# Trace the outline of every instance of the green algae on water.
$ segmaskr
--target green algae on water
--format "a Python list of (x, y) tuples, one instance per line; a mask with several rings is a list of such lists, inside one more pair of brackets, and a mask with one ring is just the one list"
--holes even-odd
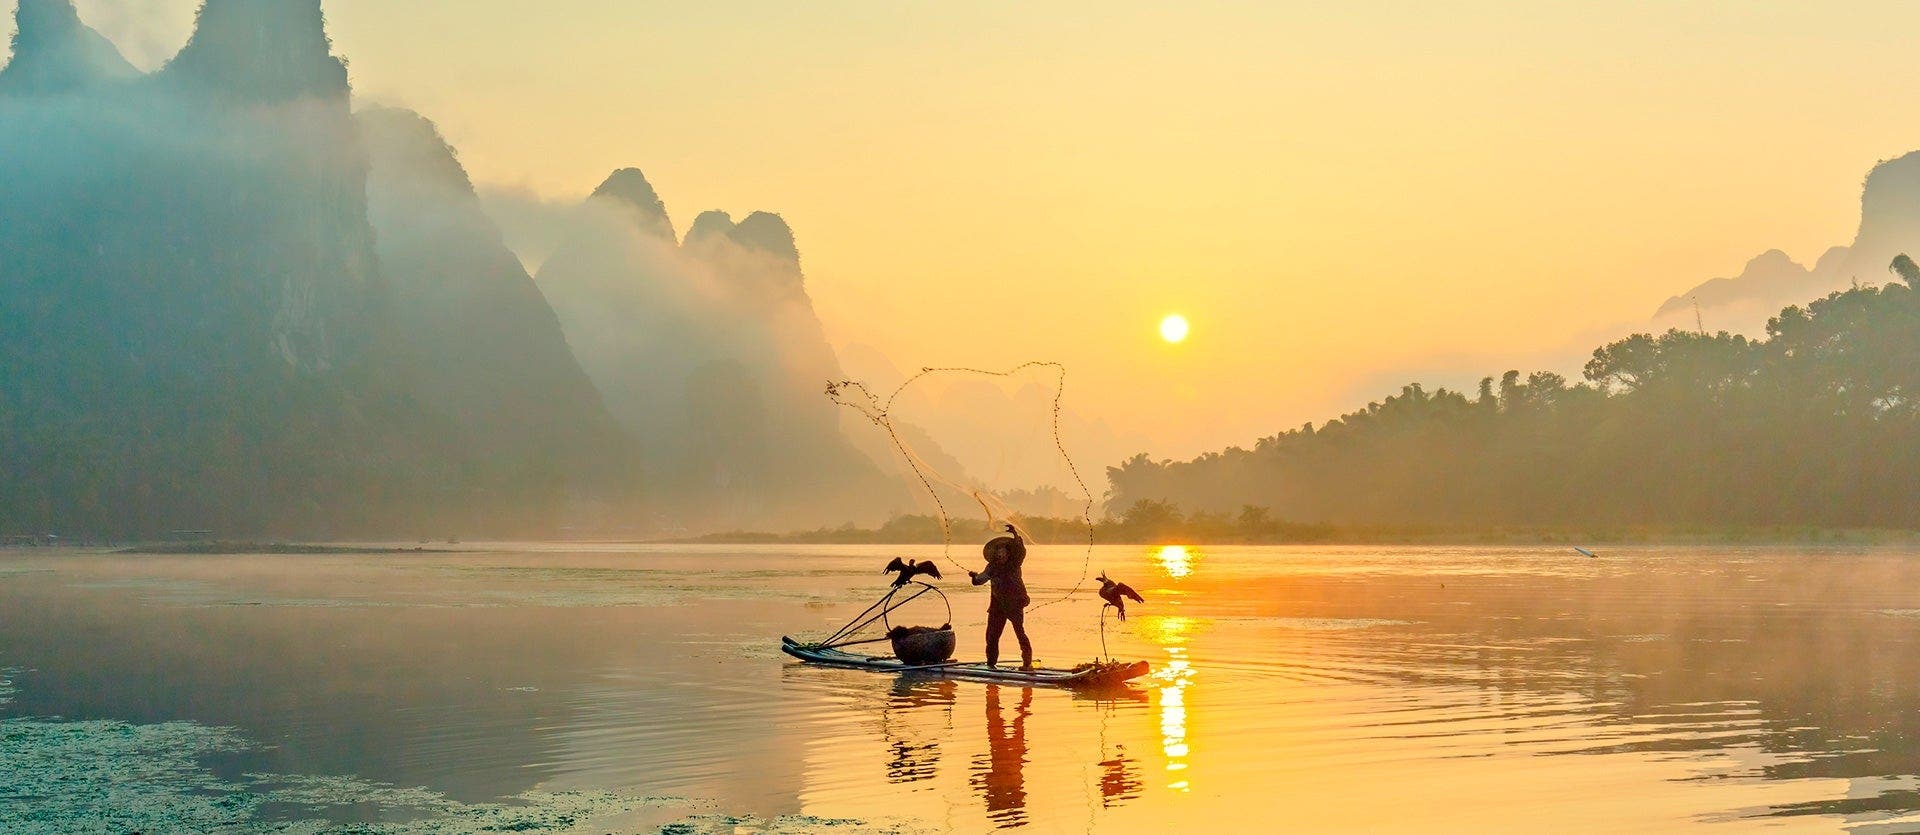
[(215, 777), (201, 762), (208, 755), (244, 750), (249, 745), (234, 732), (182, 722), (141, 725), (112, 721), (53, 721), (34, 719), (0, 719), (0, 760), (9, 766), (0, 774), (0, 832), (82, 833), (103, 832), (239, 832), (251, 821), (260, 800), (241, 786)]
[(421, 816), (394, 822), (341, 824), (318, 819), (263, 824), (253, 830), (284, 835), (460, 835), (503, 832), (542, 833), (573, 832), (592, 822), (643, 808), (686, 801), (625, 797), (603, 792), (528, 792), (510, 799), (509, 803), (464, 804), (425, 789), (404, 789), (348, 778), (298, 778), (296, 788), (271, 790), (266, 796), (270, 802), (303, 804), (313, 808), (351, 805), (361, 807), (371, 804), (389, 817), (398, 812)]
[[(0, 832), (31, 832), (58, 835), (107, 832), (280, 833), (287, 835), (450, 835), (483, 832), (568, 832), (601, 818), (684, 801), (628, 797), (602, 792), (529, 792), (500, 803), (466, 804), (424, 788), (406, 788), (348, 777), (252, 774), (236, 779), (220, 778), (203, 764), (209, 756), (247, 751), (255, 746), (236, 731), (184, 722), (139, 725), (121, 721), (0, 720), (0, 785)], [(328, 814), (348, 807), (379, 822), (342, 823)], [(13, 691), (5, 684), (0, 697)]]

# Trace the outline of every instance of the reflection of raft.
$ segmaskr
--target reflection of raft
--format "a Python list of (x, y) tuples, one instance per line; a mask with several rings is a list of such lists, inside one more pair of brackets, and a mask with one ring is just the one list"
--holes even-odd
[(1012, 666), (990, 667), (983, 663), (957, 662), (910, 664), (898, 659), (857, 655), (836, 649), (801, 643), (789, 638), (782, 638), (782, 649), (785, 653), (806, 662), (822, 665), (889, 673), (914, 672), (960, 679), (1028, 686), (1052, 686), (1072, 688), (1090, 688), (1113, 685), (1146, 675), (1150, 668), (1147, 662), (1096, 662), (1069, 669), (1040, 668), (1023, 672)]

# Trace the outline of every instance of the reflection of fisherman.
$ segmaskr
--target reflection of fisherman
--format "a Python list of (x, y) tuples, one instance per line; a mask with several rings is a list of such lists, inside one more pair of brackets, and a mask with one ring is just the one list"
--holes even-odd
[(981, 573), (969, 572), (973, 585), (991, 584), (986, 636), (986, 658), (989, 666), (997, 665), (1000, 639), (1006, 626), (1011, 623), (1021, 650), (1023, 670), (1031, 670), (1033, 666), (1032, 646), (1024, 628), (1024, 610), (1031, 602), (1021, 574), (1022, 565), (1026, 555), (1026, 546), (1017, 529), (1009, 524), (1006, 529), (1012, 535), (995, 538), (982, 549), (988, 566)]
[(984, 773), (976, 772), (976, 784), (984, 797), (989, 816), (1003, 827), (1017, 826), (1025, 822), (1026, 793), (1024, 783), (1024, 766), (1029, 754), (1025, 736), (1025, 720), (1032, 710), (1033, 688), (1021, 688), (1021, 695), (1010, 723), (1004, 717), (1001, 703), (1002, 685), (988, 684), (986, 696), (988, 754)]

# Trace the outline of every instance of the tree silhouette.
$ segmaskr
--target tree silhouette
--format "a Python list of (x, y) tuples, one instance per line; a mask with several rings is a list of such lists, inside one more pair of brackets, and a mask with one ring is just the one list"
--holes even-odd
[(1135, 519), (1239, 513), (1235, 529), (1271, 527), (1274, 519), (1314, 525), (1473, 529), (1519, 526), (1597, 530), (1621, 526), (1697, 528), (1920, 526), (1920, 326), (1920, 265), (1903, 254), (1888, 267), (1900, 280), (1881, 286), (1860, 286), (1784, 310), (1769, 322), (1765, 339), (1681, 331), (1634, 335), (1596, 349), (1578, 384), (1551, 373), (1510, 371), (1481, 381), (1477, 398), (1417, 385), (1331, 421), (1262, 438), (1250, 450), (1233, 448), (1187, 461), (1152, 461), (1143, 454), (1110, 469), (1110, 509), (1127, 529)]

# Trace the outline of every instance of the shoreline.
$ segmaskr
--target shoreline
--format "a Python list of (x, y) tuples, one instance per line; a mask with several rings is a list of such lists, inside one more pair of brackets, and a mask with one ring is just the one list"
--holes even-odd
[[(1545, 530), (1506, 530), (1478, 532), (1427, 530), (1361, 531), (1336, 529), (1324, 535), (1271, 537), (1172, 533), (1160, 535), (1095, 536), (1096, 545), (1152, 547), (1179, 546), (1209, 547), (1232, 546), (1350, 546), (1383, 545), (1470, 546), (1505, 545), (1572, 546), (1576, 545), (1773, 546), (1812, 545), (1845, 546), (1920, 545), (1920, 530), (1785, 528), (1714, 530), (1675, 529), (1580, 532)], [(866, 545), (911, 546), (944, 544), (942, 537), (891, 537), (882, 530), (839, 530), (790, 533), (734, 532), (684, 538), (653, 540), (650, 544), (718, 545)], [(1035, 543), (1054, 545), (1078, 544), (1075, 537), (1050, 537)], [(955, 532), (952, 542), (970, 542), (977, 536)]]
[[(1681, 546), (1755, 546), (1920, 547), (1920, 531), (1877, 529), (1780, 528), (1734, 530), (1650, 529), (1580, 533), (1546, 530), (1447, 531), (1435, 530), (1335, 530), (1309, 537), (1257, 537), (1172, 533), (1161, 535), (1095, 536), (1094, 545), (1132, 547), (1391, 546), (1471, 547), (1476, 546)], [(523, 543), (561, 543), (609, 546), (672, 546), (781, 545), (914, 547), (943, 545), (940, 536), (901, 536), (885, 530), (840, 528), (789, 533), (733, 532), (674, 538), (562, 539), (492, 540), (483, 548), (448, 545), (396, 546), (277, 541), (226, 541), (166, 543), (80, 543), (52, 545), (0, 545), (0, 554), (81, 550), (126, 555), (177, 556), (280, 555), (284, 556), (467, 554)], [(1085, 536), (1034, 536), (1036, 545), (1083, 547)], [(955, 530), (951, 543), (974, 542), (980, 532)]]
[(154, 543), (110, 549), (112, 553), (131, 555), (361, 555), (451, 553), (470, 553), (467, 549), (448, 548), (335, 545), (323, 544), (280, 542), (216, 541), (210, 542)]

